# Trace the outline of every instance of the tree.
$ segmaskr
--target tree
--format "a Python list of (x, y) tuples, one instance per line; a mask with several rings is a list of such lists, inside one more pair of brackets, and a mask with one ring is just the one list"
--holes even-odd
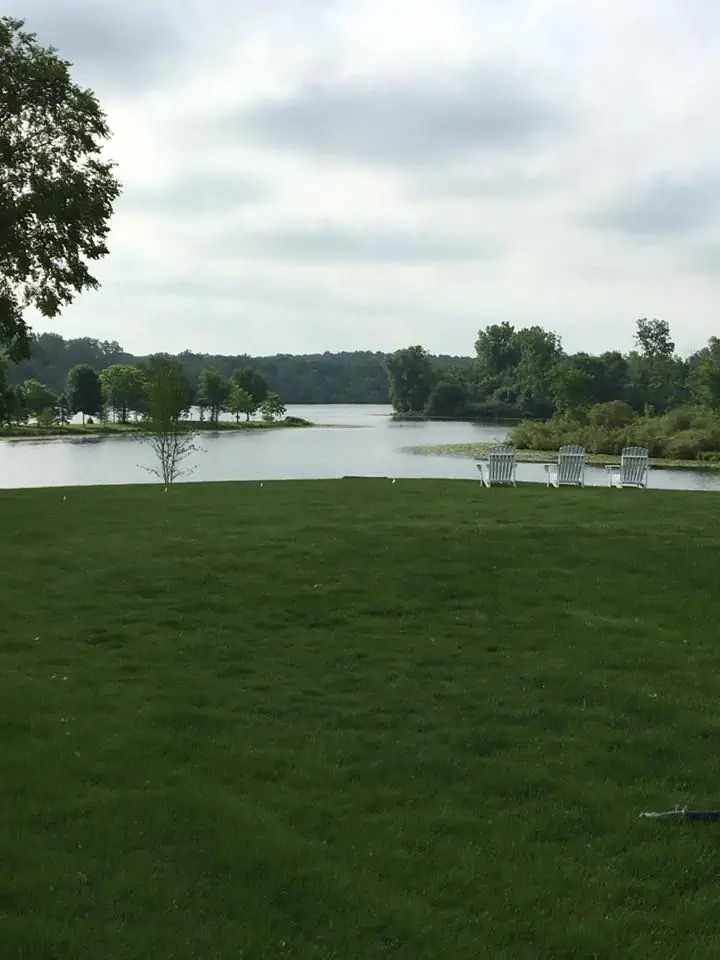
[(119, 419), (121, 423), (126, 423), (131, 411), (138, 412), (143, 408), (145, 401), (145, 382), (143, 374), (139, 367), (129, 364), (114, 364), (102, 370), (100, 377), (102, 388), (103, 398), (108, 406)]
[(5, 17), (0, 18), (0, 341), (14, 361), (30, 356), (30, 329), (23, 318), (24, 307), (33, 306), (45, 317), (53, 317), (81, 291), (99, 287), (87, 264), (107, 255), (108, 223), (121, 188), (113, 173), (114, 164), (101, 159), (102, 143), (110, 136), (104, 115), (93, 92), (71, 82), (68, 62), (59, 58), (53, 48), (40, 46), (34, 34), (23, 31), (24, 21)]
[(203, 367), (200, 372), (196, 394), (196, 399), (199, 406), (210, 409), (210, 421), (216, 424), (227, 400), (229, 385), (227, 380), (215, 366)]
[(595, 401), (596, 393), (596, 383), (594, 377), (572, 358), (567, 361), (556, 364), (549, 373), (550, 389), (556, 410), (560, 413), (574, 411), (579, 408), (590, 405)]
[(422, 346), (417, 345), (396, 351), (386, 357), (385, 363), (388, 376), (391, 402), (397, 413), (418, 413), (424, 410), (434, 385), (436, 377), (429, 355)]
[(513, 341), (519, 349), (520, 359), (515, 370), (516, 400), (520, 406), (538, 416), (549, 416), (553, 411), (553, 402), (550, 383), (550, 373), (562, 357), (561, 341), (557, 335), (538, 326), (518, 330)]
[(27, 424), (29, 417), (29, 413), (26, 406), (24, 393), (21, 386), (17, 386), (9, 391), (8, 404), (8, 417), (7, 422), (9, 427), (12, 423), (22, 424)]
[(240, 414), (245, 414), (247, 422), (256, 410), (257, 406), (249, 392), (241, 387), (231, 379), (229, 392), (227, 402), (227, 411), (236, 416), (236, 422), (239, 422)]
[(670, 338), (670, 330), (668, 322), (643, 318), (636, 321), (635, 341), (640, 353), (631, 353), (628, 359), (628, 399), (637, 410), (650, 406), (660, 414), (682, 401), (687, 373), (683, 362), (674, 356), (675, 344)]
[(598, 384), (598, 393), (597, 398), (598, 402), (607, 402), (625, 398), (628, 380), (628, 361), (619, 351), (607, 351), (595, 358), (600, 364), (600, 371), (597, 376)]
[(36, 418), (38, 426), (49, 429), (57, 423), (58, 417), (57, 407), (47, 407), (38, 414)]
[(57, 404), (57, 398), (53, 392), (45, 385), (34, 379), (26, 380), (21, 389), (23, 394), (25, 407), (29, 415), (37, 419), (47, 410), (54, 410)]
[(668, 322), (655, 319), (642, 318), (636, 321), (636, 333), (634, 339), (643, 357), (649, 360), (663, 359), (668, 360), (674, 355), (675, 344), (670, 337), (670, 328)]
[(425, 407), (426, 416), (440, 418), (461, 418), (466, 411), (468, 403), (468, 392), (464, 383), (443, 379), (435, 385)]
[(286, 408), (278, 395), (270, 392), (260, 406), (260, 410), (263, 420), (270, 422), (285, 416)]
[(99, 414), (102, 408), (102, 389), (99, 375), (87, 364), (76, 364), (68, 373), (65, 391), (69, 406), (73, 413), (82, 413), (84, 424), (86, 415), (94, 416)]
[(475, 344), (476, 357), (475, 362), (476, 373), (479, 381), (499, 380), (505, 377), (516, 367), (520, 360), (520, 352), (516, 337), (515, 328), (507, 322), (491, 325), (478, 332), (478, 337)]
[(192, 392), (181, 362), (174, 358), (162, 354), (149, 357), (145, 367), (147, 406), (144, 423), (147, 439), (158, 460), (158, 465), (148, 470), (167, 485), (192, 472), (192, 468), (183, 467), (184, 462), (198, 449), (195, 442), (198, 435), (187, 418), (192, 400)]
[(12, 417), (14, 394), (13, 388), (7, 382), (7, 363), (0, 354), (0, 424), (10, 426), (12, 422)]
[(70, 420), (72, 415), (72, 411), (66, 396), (64, 392), (58, 397), (57, 406), (58, 418), (62, 426), (65, 426)]
[(711, 336), (707, 346), (700, 351), (694, 358), (693, 370), (690, 376), (690, 386), (692, 399), (697, 403), (717, 411), (720, 410), (720, 339)]
[(266, 398), (268, 394), (268, 387), (266, 381), (262, 375), (253, 369), (246, 368), (234, 371), (230, 378), (231, 382), (247, 392), (252, 398), (254, 404), (253, 413), (260, 405)]

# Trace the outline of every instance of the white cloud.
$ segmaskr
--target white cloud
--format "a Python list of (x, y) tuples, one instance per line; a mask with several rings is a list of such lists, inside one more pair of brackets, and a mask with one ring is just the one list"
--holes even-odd
[(719, 143), (714, 133), (720, 102), (720, 10), (701, 0), (394, 0), (277, 0), (272, 4), (223, 0), (167, 0), (153, 4), (82, 0), (52, 0), (25, 0), (27, 26), (73, 61), (78, 79), (98, 91), (115, 134), (110, 149), (126, 189), (113, 222), (110, 257), (97, 270), (104, 289), (83, 295), (60, 319), (41, 327), (117, 340), (137, 353), (158, 349), (261, 353), (351, 348), (389, 349), (417, 341), (438, 352), (471, 352), (477, 327), (489, 322), (539, 323), (560, 332), (568, 349), (628, 348), (635, 317), (647, 315), (669, 319), (680, 350), (689, 351), (714, 333), (719, 281), (713, 265), (720, 246)]

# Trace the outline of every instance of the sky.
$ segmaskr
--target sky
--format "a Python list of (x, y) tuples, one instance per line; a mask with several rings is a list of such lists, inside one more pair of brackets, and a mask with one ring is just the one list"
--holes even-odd
[(715, 334), (720, 277), (720, 4), (705, 0), (245, 0), (14, 0), (12, 14), (73, 64), (73, 79), (97, 93), (114, 135), (107, 148), (124, 188), (112, 221), (109, 256), (95, 270), (103, 289), (82, 294), (58, 319), (32, 321), (37, 329), (117, 341), (136, 355), (158, 350), (257, 355), (364, 349), (387, 351), (419, 342), (434, 353), (472, 354), (478, 328), (505, 320), (519, 327), (538, 324), (559, 334), (567, 351), (631, 349), (635, 319), (647, 316), (669, 321), (679, 353), (687, 355)]

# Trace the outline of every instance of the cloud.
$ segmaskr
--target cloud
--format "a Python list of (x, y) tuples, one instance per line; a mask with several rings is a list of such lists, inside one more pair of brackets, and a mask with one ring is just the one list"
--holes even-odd
[(558, 132), (567, 120), (566, 110), (537, 92), (528, 80), (524, 82), (504, 72), (478, 68), (448, 79), (429, 76), (401, 81), (344, 83), (308, 86), (283, 99), (268, 100), (240, 113), (229, 127), (239, 134), (268, 145), (318, 155), (379, 164), (430, 165), (453, 155), (485, 149), (509, 149), (521, 147), (552, 131)]
[(250, 234), (235, 245), (247, 254), (262, 258), (319, 262), (349, 262), (385, 264), (455, 262), (492, 259), (500, 253), (492, 241), (475, 240), (468, 238), (405, 232), (394, 232), (383, 229), (371, 230), (345, 230), (329, 226), (312, 229), (281, 230)]
[(57, 48), (61, 56), (74, 64), (73, 75), (79, 82), (88, 83), (101, 92), (114, 93), (121, 89), (125, 97), (131, 91), (152, 85), (164, 83), (186, 48), (181, 20), (172, 15), (170, 4), (165, 0), (155, 0), (140, 4), (110, 0), (24, 0), (21, 11), (26, 30), (36, 33), (40, 44)]
[(49, 326), (69, 335), (86, 334), (119, 341), (135, 352), (183, 348), (252, 354), (362, 347), (382, 350), (419, 341), (435, 352), (470, 352), (479, 325), (503, 321), (554, 328), (569, 350), (629, 348), (636, 316), (669, 319), (680, 350), (688, 352), (717, 330), (720, 142), (715, 135), (720, 104), (720, 10), (704, 0), (382, 0), (273, 0), (272, 4), (221, 0), (20, 0), (28, 27), (74, 62), (73, 77), (97, 92), (115, 135), (107, 148), (125, 188), (111, 225), (110, 256), (96, 266), (102, 289), (82, 296)]
[(141, 184), (127, 188), (121, 202), (126, 210), (159, 216), (165, 216), (186, 218), (224, 216), (236, 209), (263, 203), (274, 195), (270, 183), (260, 177), (201, 169), (182, 176), (168, 176), (156, 185)]
[(428, 198), (444, 200), (477, 201), (495, 201), (502, 202), (519, 198), (529, 198), (560, 190), (567, 182), (557, 175), (534, 172), (530, 169), (508, 169), (506, 164), (499, 164), (500, 168), (489, 172), (457, 173), (450, 170), (430, 171), (419, 174), (408, 182), (408, 195), (414, 198)]
[(695, 179), (680, 180), (664, 176), (631, 190), (624, 190), (621, 195), (588, 218), (591, 224), (634, 236), (665, 237), (675, 238), (703, 228), (717, 218), (720, 211), (720, 179), (701, 175)]

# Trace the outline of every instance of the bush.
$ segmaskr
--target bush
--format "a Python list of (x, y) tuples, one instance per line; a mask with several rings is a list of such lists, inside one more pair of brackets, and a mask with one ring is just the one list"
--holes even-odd
[(510, 432), (510, 440), (518, 449), (553, 450), (564, 443), (562, 426), (559, 421), (530, 421), (526, 420), (514, 427)]
[(622, 431), (600, 426), (589, 426), (583, 430), (580, 442), (590, 454), (619, 455), (625, 443), (625, 435)]
[(467, 402), (467, 388), (462, 384), (441, 380), (434, 388), (425, 407), (425, 414), (430, 417), (439, 418), (460, 418), (466, 410)]
[[(617, 456), (625, 446), (636, 445), (647, 448), (651, 457), (688, 460), (707, 459), (716, 454), (720, 460), (720, 418), (700, 408), (680, 408), (662, 417), (633, 415), (628, 419), (628, 405), (619, 402), (594, 406), (588, 412), (587, 423), (567, 415), (559, 416), (545, 422), (524, 421), (511, 430), (510, 440), (519, 449), (554, 451), (564, 444), (579, 443), (590, 453)], [(612, 422), (619, 424), (624, 421), (625, 425), (609, 426)]]
[(587, 413), (589, 423), (594, 426), (615, 429), (619, 429), (627, 426), (635, 419), (635, 412), (630, 405), (622, 401), (612, 401), (592, 406)]
[(711, 451), (713, 447), (713, 436), (705, 431), (690, 428), (679, 433), (668, 441), (665, 447), (665, 456), (670, 459), (687, 460), (699, 459), (701, 454)]
[(673, 434), (689, 430), (699, 425), (699, 421), (707, 419), (707, 415), (705, 411), (689, 406), (683, 406), (667, 413), (662, 419), (667, 428), (669, 434)]

